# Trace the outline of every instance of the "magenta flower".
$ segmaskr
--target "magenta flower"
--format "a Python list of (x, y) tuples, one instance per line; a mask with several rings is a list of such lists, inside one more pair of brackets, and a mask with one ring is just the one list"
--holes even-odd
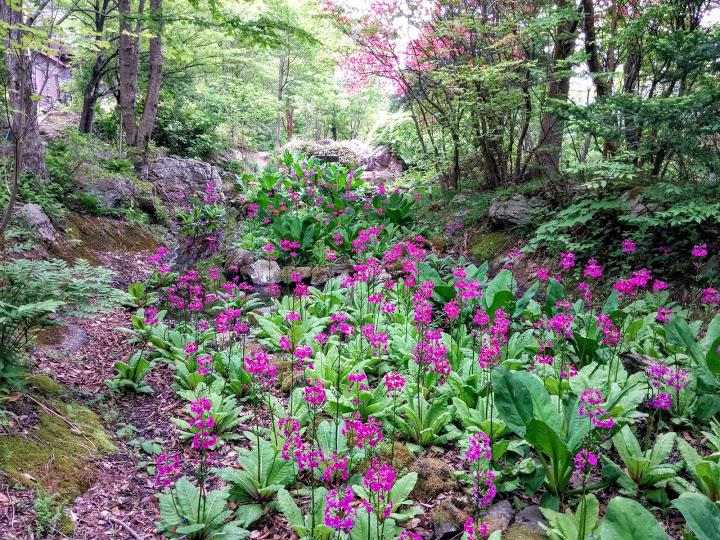
[(604, 418), (607, 414), (606, 410), (599, 405), (604, 402), (604, 398), (601, 392), (595, 389), (585, 389), (580, 395), (580, 403), (578, 413), (579, 417), (588, 417), (594, 427), (606, 429), (611, 429), (615, 423), (613, 417)]
[(389, 492), (395, 483), (396, 478), (396, 474), (393, 468), (389, 465), (385, 464), (381, 464), (374, 458), (370, 466), (363, 477), (363, 486), (374, 493)]
[(404, 387), (406, 382), (404, 377), (397, 371), (393, 371), (386, 374), (385, 381), (386, 391), (388, 395), (397, 395)]
[(490, 533), (486, 522), (482, 521), (476, 524), (474, 518), (468, 517), (464, 523), (464, 532), (468, 535), (468, 540), (482, 540), (488, 537)]
[(180, 471), (180, 457), (178, 453), (170, 454), (162, 453), (156, 457), (156, 474), (155, 485), (161, 488), (167, 487), (173, 484)]
[(706, 243), (703, 243), (698, 245), (694, 245), (691, 251), (691, 255), (694, 257), (703, 257), (707, 256), (708, 252)]
[(628, 254), (637, 252), (636, 251), (636, 243), (628, 239), (624, 239), (622, 243), (622, 252)]
[(474, 484), (472, 491), (473, 496), (480, 507), (489, 507), (498, 492), (494, 482), (496, 475), (491, 471), (486, 469), (477, 472), (475, 475)]
[(583, 272), (583, 276), (586, 278), (591, 278), (596, 279), (602, 276), (603, 272), (596, 259), (592, 258), (593, 259), (589, 259)]
[(475, 313), (473, 317), (473, 322), (480, 326), (485, 326), (490, 322), (490, 318), (488, 314), (482, 310), (478, 309)]
[(598, 465), (598, 456), (586, 449), (584, 449), (575, 455), (574, 460), (574, 470), (572, 474), (573, 477), (579, 479), (585, 479), (588, 474)]
[(444, 310), (449, 319), (454, 319), (458, 318), (460, 311), (459, 307), (458, 302), (453, 300), (444, 305)]
[(346, 487), (344, 491), (333, 489), (326, 496), (326, 502), (324, 514), (324, 525), (338, 531), (343, 531), (348, 532), (354, 527), (355, 523), (356, 510), (352, 505), (354, 498), (352, 490)]
[(275, 251), (275, 246), (272, 244), (267, 244), (263, 246), (263, 250), (267, 252), (271, 252)]
[(662, 307), (662, 306), (658, 308), (656, 315), (656, 320), (660, 323), (664, 323), (669, 321), (673, 310), (669, 307)]
[(326, 399), (327, 395), (324, 382), (320, 380), (316, 380), (315, 383), (310, 386), (306, 386), (304, 390), (307, 403), (316, 408), (322, 406)]
[(549, 271), (547, 268), (543, 267), (539, 267), (536, 271), (536, 275), (537, 279), (544, 282), (544, 281), (548, 281), (549, 277)]
[(558, 262), (559, 266), (565, 270), (568, 270), (575, 266), (576, 263), (575, 258), (575, 254), (571, 252), (564, 252), (560, 254), (560, 258)]
[(663, 281), (658, 279), (654, 279), (652, 285), (652, 287), (653, 291), (657, 291), (666, 290), (668, 287), (667, 283)]
[(478, 461), (483, 458), (489, 462), (492, 458), (491, 447), (491, 441), (487, 434), (480, 432), (469, 436), (469, 446), (466, 452), (466, 457), (469, 461), (474, 462)]
[(598, 320), (596, 327), (601, 330), (602, 336), (602, 344), (606, 346), (616, 346), (619, 342), (622, 336), (619, 330), (610, 318), (610, 317), (603, 313), (598, 314)]
[(671, 408), (672, 404), (672, 398), (669, 393), (664, 392), (658, 394), (651, 399), (649, 403), (649, 407), (653, 409), (660, 410), (667, 410)]
[(706, 288), (701, 290), (701, 302), (705, 304), (712, 304), (716, 305), (720, 304), (720, 291), (713, 288)]

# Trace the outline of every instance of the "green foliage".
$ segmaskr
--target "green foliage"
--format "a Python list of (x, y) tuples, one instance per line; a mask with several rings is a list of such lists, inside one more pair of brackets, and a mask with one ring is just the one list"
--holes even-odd
[(60, 315), (89, 316), (95, 313), (108, 310), (126, 299), (125, 294), (111, 286), (112, 272), (102, 267), (94, 267), (82, 259), (71, 266), (60, 260), (34, 261), (19, 259), (0, 264), (0, 281), (3, 285), (0, 289), (0, 388), (7, 389), (7, 385), (17, 384), (22, 370), (22, 355), (40, 328), (57, 324), (55, 317)]
[(668, 536), (652, 514), (636, 501), (616, 496), (608, 505), (600, 530), (602, 540), (667, 540)]
[(118, 373), (113, 379), (106, 381), (107, 386), (114, 390), (131, 391), (136, 393), (147, 394), (152, 393), (152, 389), (144, 380), (145, 376), (149, 373), (153, 366), (143, 355), (142, 351), (136, 351), (131, 356), (127, 363), (121, 361), (116, 363), (115, 367)]
[(228, 509), (228, 500), (230, 488), (226, 487), (208, 492), (205, 497), (201, 497), (201, 492), (186, 477), (182, 477), (176, 483), (170, 493), (161, 493), (157, 495), (159, 502), (159, 508), (162, 521), (156, 524), (157, 529), (171, 538), (187, 538), (191, 540), (241, 540), (249, 536), (249, 532), (245, 530), (235, 521), (226, 521), (232, 516), (232, 511)]

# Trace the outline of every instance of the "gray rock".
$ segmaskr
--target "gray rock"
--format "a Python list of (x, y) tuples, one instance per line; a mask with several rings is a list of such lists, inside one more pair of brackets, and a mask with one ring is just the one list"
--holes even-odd
[(179, 159), (167, 157), (161, 157), (149, 165), (147, 180), (153, 184), (158, 196), (164, 204), (171, 208), (177, 208), (185, 205), (187, 199), (194, 195), (203, 194), (209, 182), (213, 183), (212, 193), (220, 201), (224, 201), (220, 171), (217, 167), (196, 159)]
[(225, 247), (224, 259), (226, 268), (235, 267), (239, 269), (253, 264), (256, 260), (255, 255), (249, 250), (232, 245)]
[(515, 522), (536, 533), (544, 535), (545, 531), (540, 524), (548, 525), (548, 524), (541, 512), (540, 507), (536, 505), (529, 505), (520, 511), (515, 517)]
[(97, 196), (105, 207), (110, 208), (128, 207), (136, 200), (139, 195), (139, 189), (130, 179), (122, 177), (106, 177), (92, 180), (89, 184), (87, 191)]
[(543, 207), (546, 203), (540, 197), (527, 197), (519, 193), (508, 198), (497, 198), (493, 200), (488, 210), (488, 217), (496, 224), (502, 226), (516, 226), (525, 223), (531, 218), (532, 212), (536, 209)]
[(241, 270), (248, 274), (253, 284), (259, 286), (265, 286), (271, 284), (280, 282), (281, 269), (277, 262), (269, 260), (259, 260)]
[(490, 532), (506, 530), (509, 526), (514, 514), (514, 511), (511, 503), (507, 500), (502, 500), (492, 505), (489, 509), (485, 519), (488, 523), (488, 529)]
[(44, 212), (40, 205), (33, 203), (29, 203), (24, 205), (19, 209), (18, 214), (25, 222), (30, 229), (44, 242), (55, 243), (57, 238), (57, 232), (49, 218)]
[(459, 501), (448, 498), (440, 501), (432, 511), (431, 515), (431, 519), (433, 527), (433, 540), (443, 540), (451, 538), (456, 538), (458, 533), (462, 532), (465, 520), (470, 517), (470, 513), (462, 507)]

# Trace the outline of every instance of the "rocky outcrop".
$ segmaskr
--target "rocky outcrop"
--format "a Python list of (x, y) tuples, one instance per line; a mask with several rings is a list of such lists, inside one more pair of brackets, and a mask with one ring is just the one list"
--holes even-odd
[(18, 215), (38, 238), (47, 243), (56, 243), (57, 239), (57, 232), (49, 218), (45, 213), (40, 205), (33, 203), (28, 203), (19, 208)]
[(224, 201), (220, 171), (217, 167), (196, 159), (179, 159), (167, 157), (162, 157), (149, 164), (147, 179), (154, 187), (157, 195), (164, 204), (170, 208), (176, 209), (186, 204), (186, 200), (193, 196), (204, 192), (210, 182), (212, 189), (212, 193), (219, 201)]
[(507, 198), (496, 198), (491, 204), (488, 210), (488, 216), (492, 222), (499, 226), (508, 227), (514, 227), (528, 222), (532, 215), (533, 211), (542, 207), (546, 204), (540, 197), (528, 197), (521, 194), (517, 194)]
[(140, 195), (140, 191), (135, 183), (131, 180), (125, 177), (117, 176), (119, 177), (107, 177), (94, 179), (87, 188), (87, 192), (96, 195), (105, 208), (121, 208), (128, 207), (135, 203)]

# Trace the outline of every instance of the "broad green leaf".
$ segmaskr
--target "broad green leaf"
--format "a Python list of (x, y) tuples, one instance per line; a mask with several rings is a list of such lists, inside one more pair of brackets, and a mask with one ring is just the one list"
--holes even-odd
[(636, 501), (621, 497), (615, 497), (608, 505), (600, 530), (602, 540), (668, 540), (668, 535), (652, 514)]
[(697, 538), (699, 540), (717, 540), (720, 534), (720, 508), (708, 498), (702, 494), (686, 492), (672, 502), (672, 506), (678, 509), (686, 520), (688, 527)]

